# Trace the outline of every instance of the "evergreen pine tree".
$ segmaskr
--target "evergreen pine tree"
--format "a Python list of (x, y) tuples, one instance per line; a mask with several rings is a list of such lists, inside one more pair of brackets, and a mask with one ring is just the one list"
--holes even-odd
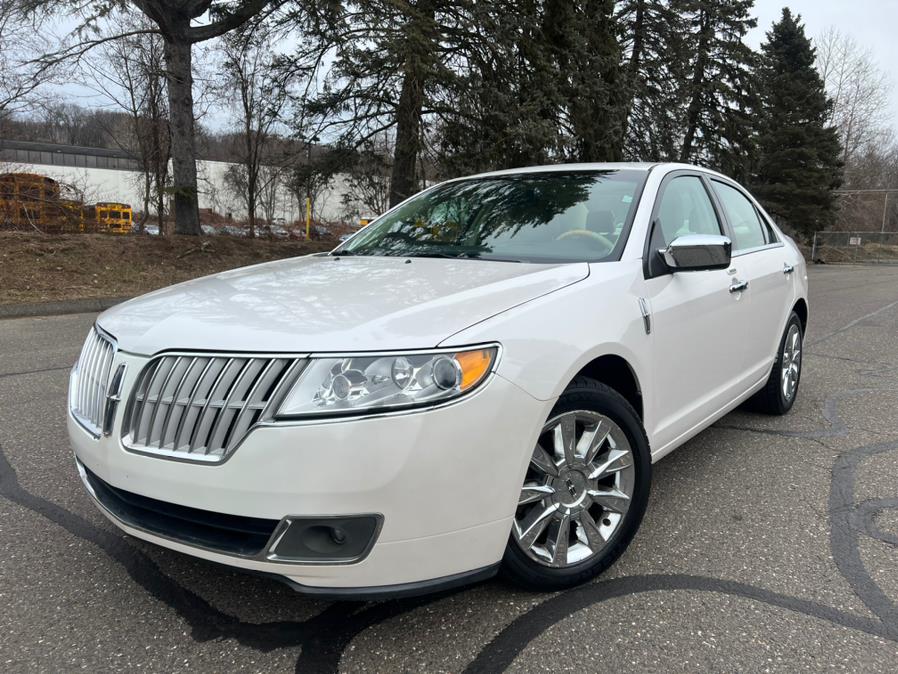
[(679, 159), (678, 142), (684, 113), (681, 84), (688, 79), (687, 26), (685, 18), (673, 11), (666, 0), (621, 0), (617, 5), (617, 24), (622, 52), (622, 77), (624, 89), (624, 154), (628, 159), (650, 161), (675, 161)]
[(613, 4), (610, 0), (586, 0), (574, 4), (565, 0), (513, 0), (507, 3), (474, 3), (481, 16), (478, 24), (481, 34), (489, 37), (478, 54), (468, 62), (473, 66), (458, 76), (451, 99), (456, 113), (440, 115), (438, 161), (445, 175), (558, 161), (614, 161), (623, 158), (623, 134), (626, 102), (620, 80), (620, 54)]
[(752, 95), (755, 54), (743, 41), (744, 35), (757, 23), (749, 14), (754, 0), (670, 0), (670, 9), (685, 19), (688, 28), (683, 53), (688, 60), (688, 76), (682, 83), (680, 100), (685, 109), (679, 153), (679, 161), (709, 165), (739, 177), (745, 175), (753, 153), (753, 139), (749, 122), (753, 106)]
[(781, 19), (773, 25), (762, 48), (760, 71), (760, 89), (762, 104), (758, 144), (760, 155), (754, 189), (756, 194), (770, 213), (803, 234), (808, 235), (831, 224), (834, 217), (834, 190), (841, 182), (840, 147), (836, 129), (827, 125), (831, 102), (826, 96), (822, 79), (815, 68), (815, 50), (807, 37), (799, 16), (793, 16), (789, 8), (784, 8)]

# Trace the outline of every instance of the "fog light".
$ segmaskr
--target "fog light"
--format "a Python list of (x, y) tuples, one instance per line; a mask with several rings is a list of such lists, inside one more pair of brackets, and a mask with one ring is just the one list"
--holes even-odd
[(282, 530), (276, 537), (267, 555), (269, 559), (276, 561), (319, 563), (348, 563), (358, 561), (367, 555), (374, 543), (380, 528), (381, 517), (377, 515), (363, 515), (363, 516), (307, 518), (285, 518), (281, 526)]

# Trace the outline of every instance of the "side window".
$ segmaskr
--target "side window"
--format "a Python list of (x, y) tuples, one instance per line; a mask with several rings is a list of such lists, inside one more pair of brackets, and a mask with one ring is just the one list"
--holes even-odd
[(724, 183), (713, 180), (712, 185), (725, 211), (733, 233), (733, 251), (745, 250), (765, 245), (768, 241), (765, 235), (765, 227), (762, 223), (752, 203), (738, 190)]
[(680, 176), (673, 179), (665, 186), (659, 202), (656, 219), (657, 221), (652, 244), (653, 249), (663, 248), (677, 237), (689, 234), (722, 234), (721, 229), (708, 194), (701, 179), (695, 176)]

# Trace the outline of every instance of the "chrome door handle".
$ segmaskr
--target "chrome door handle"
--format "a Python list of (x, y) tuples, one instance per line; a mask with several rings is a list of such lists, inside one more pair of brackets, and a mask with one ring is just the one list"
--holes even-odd
[(729, 286), (729, 293), (735, 293), (740, 292), (746, 290), (748, 287), (748, 281), (739, 281), (737, 280)]
[(794, 270), (794, 266), (787, 263), (784, 263), (783, 272), (786, 276), (787, 275), (791, 274)]

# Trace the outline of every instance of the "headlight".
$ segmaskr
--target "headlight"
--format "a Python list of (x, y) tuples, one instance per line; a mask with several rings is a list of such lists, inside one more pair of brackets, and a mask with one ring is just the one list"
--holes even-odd
[(331, 414), (355, 414), (373, 411), (386, 411), (448, 401), (471, 391), (484, 381), (495, 364), (498, 350), (494, 345), (452, 352), (421, 352), (371, 356), (362, 354), (337, 358), (313, 358), (281, 405), (276, 416), (285, 417)]

